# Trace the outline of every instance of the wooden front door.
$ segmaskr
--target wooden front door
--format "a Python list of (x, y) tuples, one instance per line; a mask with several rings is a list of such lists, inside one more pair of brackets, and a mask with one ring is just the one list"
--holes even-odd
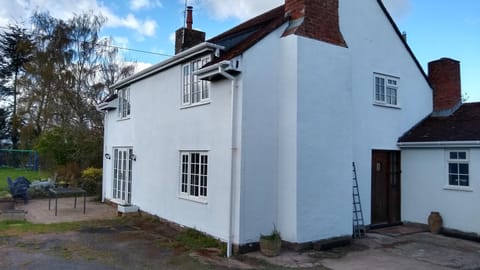
[(374, 150), (372, 153), (372, 177), (371, 220), (371, 225), (382, 224), (388, 225), (391, 224), (396, 224), (401, 221), (400, 214), (400, 151), (390, 151)]

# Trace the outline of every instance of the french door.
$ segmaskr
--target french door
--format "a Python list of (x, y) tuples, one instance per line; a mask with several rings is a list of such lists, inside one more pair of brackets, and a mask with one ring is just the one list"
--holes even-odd
[(117, 201), (125, 205), (131, 204), (132, 177), (132, 161), (133, 149), (130, 147), (116, 147), (112, 149), (114, 154), (113, 179), (113, 198)]

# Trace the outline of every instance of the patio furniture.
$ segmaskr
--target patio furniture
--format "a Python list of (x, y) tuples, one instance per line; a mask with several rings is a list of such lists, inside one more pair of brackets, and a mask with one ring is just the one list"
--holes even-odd
[(28, 189), (30, 186), (30, 182), (24, 177), (19, 177), (14, 181), (9, 177), (7, 177), (8, 187), (13, 199), (15, 200), (15, 198), (20, 198), (24, 200), (24, 203), (28, 203)]
[(51, 203), (52, 195), (55, 199), (55, 216), (57, 216), (58, 201), (58, 197), (69, 197), (73, 196), (75, 197), (74, 202), (74, 208), (76, 208), (77, 198), (77, 196), (82, 195), (83, 195), (83, 213), (86, 214), (86, 192), (84, 189), (80, 188), (65, 188), (62, 187), (58, 188), (50, 188), (49, 190), (50, 194), (49, 199), (49, 211), (51, 208)]

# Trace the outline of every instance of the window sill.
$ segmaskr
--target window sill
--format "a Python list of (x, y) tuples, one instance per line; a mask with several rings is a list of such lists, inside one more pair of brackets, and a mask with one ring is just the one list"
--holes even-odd
[(184, 200), (193, 202), (206, 205), (207, 204), (208, 204), (206, 197), (205, 199), (194, 197), (189, 196), (185, 195), (178, 195), (178, 198)]
[(469, 192), (473, 192), (474, 191), (471, 187), (463, 186), (452, 186), (448, 185), (444, 187), (444, 190), (461, 191)]
[(110, 200), (110, 201), (118, 205), (124, 206), (127, 205), (132, 205), (123, 200), (116, 198), (113, 199)]
[(124, 117), (126, 118), (120, 118), (116, 120), (118, 121), (123, 121), (130, 120), (130, 117)]
[(374, 102), (373, 105), (376, 106), (389, 108), (398, 109), (400, 110), (402, 108), (398, 105), (393, 105), (384, 103)]
[(211, 101), (209, 100), (204, 100), (206, 101), (202, 101), (197, 103), (185, 105), (181, 105), (180, 109), (185, 109), (195, 107), (201, 106), (205, 105), (210, 104)]

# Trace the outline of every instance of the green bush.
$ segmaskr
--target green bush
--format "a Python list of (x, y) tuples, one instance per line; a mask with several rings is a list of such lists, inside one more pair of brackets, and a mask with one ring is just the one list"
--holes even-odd
[(90, 167), (82, 171), (82, 178), (87, 179), (91, 179), (98, 182), (101, 182), (103, 172), (101, 168), (98, 168)]
[(79, 181), (79, 186), (86, 190), (88, 195), (101, 195), (102, 185), (102, 174), (103, 172), (101, 168), (98, 168), (90, 167), (82, 171), (82, 176), (80, 180)]

